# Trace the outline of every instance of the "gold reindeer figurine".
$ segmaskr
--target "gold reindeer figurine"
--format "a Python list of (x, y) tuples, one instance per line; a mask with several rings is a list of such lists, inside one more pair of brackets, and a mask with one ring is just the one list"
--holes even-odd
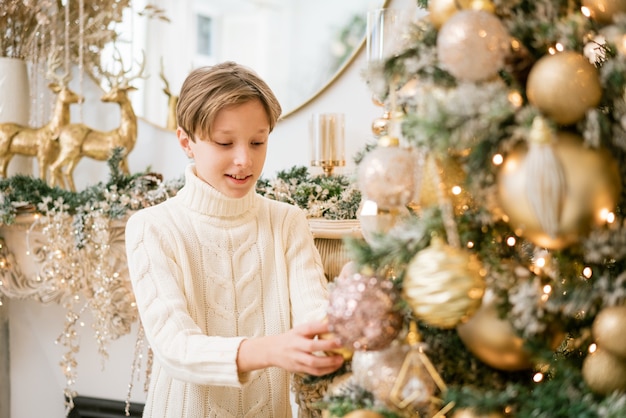
[(123, 148), (123, 154), (120, 163), (120, 170), (124, 173), (129, 174), (128, 155), (134, 147), (137, 139), (137, 118), (134, 112), (128, 93), (137, 89), (128, 83), (142, 75), (145, 64), (145, 58), (141, 63), (141, 67), (136, 76), (129, 76), (130, 69), (125, 70), (122, 64), (118, 74), (106, 73), (110, 86), (110, 90), (102, 96), (101, 101), (106, 102), (117, 103), (120, 108), (120, 122), (118, 127), (109, 131), (99, 131), (81, 123), (68, 125), (62, 128), (59, 138), (59, 154), (56, 160), (50, 166), (51, 173), (50, 186), (56, 186), (65, 187), (72, 191), (76, 190), (72, 173), (83, 156), (102, 161), (108, 160), (115, 148)]
[(59, 149), (57, 140), (62, 127), (70, 123), (70, 104), (83, 102), (83, 97), (74, 92), (68, 87), (69, 81), (69, 73), (59, 76), (53, 70), (48, 72), (48, 77), (58, 79), (47, 86), (56, 94), (56, 100), (50, 120), (43, 126), (34, 128), (10, 122), (0, 124), (0, 176), (6, 178), (8, 166), (13, 156), (17, 154), (36, 158), (38, 163), (38, 170), (39, 178), (46, 181), (49, 164), (57, 157)]

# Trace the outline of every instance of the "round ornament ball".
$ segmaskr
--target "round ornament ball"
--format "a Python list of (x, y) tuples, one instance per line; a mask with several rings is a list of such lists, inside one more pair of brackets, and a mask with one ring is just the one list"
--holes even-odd
[(358, 185), (365, 198), (374, 201), (382, 208), (405, 206), (410, 202), (415, 188), (414, 183), (414, 163), (411, 152), (399, 146), (378, 146), (367, 154), (358, 166)]
[[(386, 349), (374, 351), (356, 351), (351, 364), (354, 383), (373, 394), (376, 400), (384, 403), (387, 408), (401, 412), (416, 411), (427, 412), (431, 405), (431, 399), (437, 390), (437, 386), (433, 378), (428, 372), (424, 364), (413, 361), (409, 363), (409, 368), (401, 372), (406, 359), (412, 349), (409, 345), (396, 342)], [(399, 409), (394, 403), (392, 394), (397, 392), (405, 399), (412, 399), (403, 409)], [(405, 381), (398, 382), (403, 376)]]
[(506, 157), (497, 176), (498, 198), (502, 209), (516, 234), (524, 237), (538, 246), (550, 249), (562, 249), (580, 240), (588, 231), (591, 225), (606, 222), (605, 214), (614, 210), (621, 191), (621, 181), (617, 164), (608, 152), (602, 149), (593, 149), (585, 146), (581, 137), (575, 134), (563, 131), (555, 132), (555, 140), (552, 145), (556, 157), (561, 165), (567, 192), (562, 201), (556, 234), (550, 234), (544, 231), (532, 206), (527, 190), (538, 185), (529, 184), (529, 174), (525, 169), (525, 160), (528, 153), (528, 143), (520, 143)]
[(532, 67), (528, 76), (526, 88), (529, 102), (535, 106), (546, 116), (555, 122), (562, 125), (570, 125), (582, 119), (587, 111), (599, 104), (602, 96), (602, 89), (598, 72), (585, 56), (573, 51), (565, 51), (551, 55), (547, 55), (539, 59)]
[(615, 306), (602, 309), (595, 319), (592, 326), (592, 334), (598, 346), (603, 350), (608, 352), (613, 355), (618, 356), (626, 361), (626, 306)]
[(453, 14), (441, 28), (437, 37), (437, 53), (442, 67), (455, 77), (463, 81), (476, 82), (488, 80), (495, 77), (504, 66), (506, 57), (510, 50), (510, 36), (503, 24), (494, 14), (480, 10), (463, 10)]
[(613, 16), (619, 13), (626, 13), (626, 0), (582, 0), (582, 6), (588, 9), (591, 18), (602, 24), (610, 24), (613, 20)]
[(397, 336), (402, 328), (403, 317), (397, 305), (401, 297), (391, 281), (373, 276), (356, 273), (345, 277), (339, 277), (334, 281), (329, 294), (329, 303), (327, 315), (330, 330), (341, 342), (343, 347), (353, 350), (378, 350), (388, 347)]
[(496, 369), (506, 371), (517, 371), (529, 369), (532, 365), (529, 354), (524, 348), (524, 341), (516, 333), (508, 321), (500, 318), (496, 307), (495, 298), (491, 291), (487, 291), (483, 299), (482, 306), (467, 322), (457, 327), (457, 332), (461, 340), (471, 353), (486, 364)]
[(452, 328), (471, 317), (481, 304), (485, 288), (485, 282), (481, 272), (482, 267), (478, 259), (465, 250), (452, 247), (446, 244), (440, 239), (434, 238), (429, 246), (416, 254), (408, 265), (403, 283), (403, 295), (416, 317), (431, 325), (442, 328)]
[(615, 391), (626, 391), (626, 360), (619, 357), (615, 356), (599, 347), (598, 347), (595, 352), (588, 354), (583, 361), (582, 372), (583, 378), (585, 382), (594, 393), (601, 395), (607, 395)]

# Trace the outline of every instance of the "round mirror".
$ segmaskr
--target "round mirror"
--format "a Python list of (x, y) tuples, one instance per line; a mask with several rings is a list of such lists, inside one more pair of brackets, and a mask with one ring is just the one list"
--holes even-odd
[(173, 106), (183, 81), (191, 69), (228, 60), (232, 60), (254, 69), (273, 89), (282, 105), (284, 117), (300, 109), (320, 93), (346, 68), (363, 45), (365, 39), (367, 10), (385, 7), (388, 0), (177, 0), (152, 0), (147, 9), (140, 10), (134, 1), (134, 9), (127, 14), (118, 31), (119, 36), (115, 46), (126, 67), (132, 58), (134, 67), (140, 66), (136, 57), (143, 56), (145, 66), (142, 81), (135, 83), (138, 89), (131, 97), (137, 115), (158, 126), (173, 129)]

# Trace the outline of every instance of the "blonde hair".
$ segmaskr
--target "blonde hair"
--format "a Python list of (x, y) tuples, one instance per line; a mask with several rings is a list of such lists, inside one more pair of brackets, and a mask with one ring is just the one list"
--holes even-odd
[(245, 103), (251, 100), (259, 100), (265, 108), (271, 133), (282, 111), (280, 104), (269, 86), (252, 70), (237, 63), (228, 61), (212, 66), (197, 68), (188, 75), (181, 88), (180, 94), (176, 109), (177, 125), (185, 131), (194, 142), (196, 133), (206, 140), (210, 138), (213, 124), (217, 113), (225, 107)]

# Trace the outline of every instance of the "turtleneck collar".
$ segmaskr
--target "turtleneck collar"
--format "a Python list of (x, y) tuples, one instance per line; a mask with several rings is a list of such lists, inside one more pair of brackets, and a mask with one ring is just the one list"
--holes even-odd
[(244, 197), (238, 198), (231, 198), (226, 196), (201, 179), (196, 175), (195, 164), (190, 164), (186, 167), (185, 174), (185, 183), (184, 187), (180, 189), (176, 196), (183, 200), (183, 203), (191, 209), (204, 215), (229, 218), (238, 217), (249, 211), (255, 206), (256, 194), (255, 188), (252, 188)]

